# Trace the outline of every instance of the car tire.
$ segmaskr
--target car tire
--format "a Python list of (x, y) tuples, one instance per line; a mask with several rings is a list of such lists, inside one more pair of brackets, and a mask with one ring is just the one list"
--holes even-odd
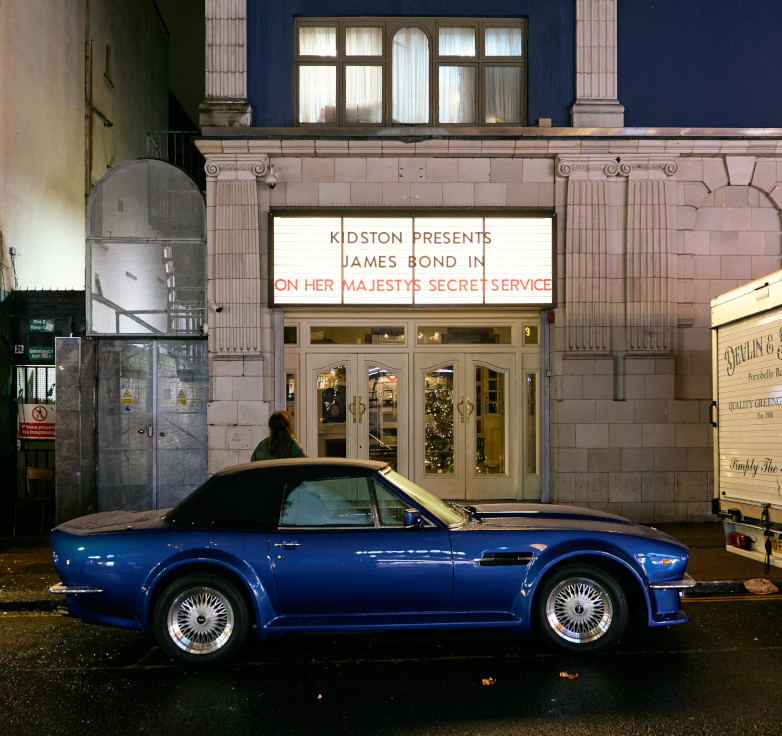
[(155, 637), (162, 650), (173, 659), (189, 664), (210, 665), (224, 662), (236, 654), (246, 639), (249, 627), (247, 607), (237, 587), (220, 576), (207, 574), (191, 574), (178, 579), (167, 586), (158, 600), (153, 613), (153, 629)]
[(537, 628), (547, 642), (557, 648), (572, 651), (595, 651), (608, 648), (615, 644), (624, 632), (627, 625), (629, 608), (627, 596), (614, 576), (596, 565), (572, 563), (561, 567), (546, 578), (536, 596), (535, 612)]

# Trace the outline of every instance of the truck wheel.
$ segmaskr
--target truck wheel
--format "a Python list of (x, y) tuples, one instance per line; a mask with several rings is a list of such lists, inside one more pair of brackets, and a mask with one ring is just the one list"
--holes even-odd
[(217, 575), (203, 574), (192, 574), (176, 580), (165, 589), (158, 601), (153, 613), (153, 630), (161, 649), (173, 659), (190, 664), (213, 664), (223, 662), (231, 657), (241, 648), (249, 629), (247, 607), (241, 595), (235, 586)]
[(558, 648), (573, 651), (594, 651), (607, 648), (615, 644), (625, 630), (628, 619), (628, 604), (626, 595), (614, 577), (597, 566), (576, 563), (563, 566), (546, 579), (536, 597), (535, 613), (537, 626), (547, 641)]

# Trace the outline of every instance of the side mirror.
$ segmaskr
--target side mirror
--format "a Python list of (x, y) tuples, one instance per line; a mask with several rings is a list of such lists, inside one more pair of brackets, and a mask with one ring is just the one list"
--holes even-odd
[(409, 508), (405, 510), (404, 526), (407, 528), (423, 528), (424, 521), (420, 510), (413, 508)]

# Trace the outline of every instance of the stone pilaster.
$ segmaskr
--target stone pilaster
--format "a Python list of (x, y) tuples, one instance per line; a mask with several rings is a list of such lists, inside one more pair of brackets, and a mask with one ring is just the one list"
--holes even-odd
[(262, 155), (243, 160), (239, 157), (227, 155), (209, 159), (206, 166), (208, 214), (207, 223), (207, 247), (209, 263), (208, 293), (210, 302), (209, 319), (210, 351), (215, 356), (257, 355), (261, 349), (261, 292), (260, 237), (258, 211), (257, 178), (265, 176), (269, 167), (268, 156)]
[(606, 191), (606, 177), (618, 174), (617, 159), (603, 156), (559, 157), (557, 168), (557, 175), (568, 178), (567, 199), (565, 285), (566, 316), (566, 352), (607, 353), (611, 346), (611, 301), (608, 273), (608, 245)]
[(205, 0), (206, 45), (205, 66), (205, 86), (206, 98), (200, 107), (200, 127), (228, 127), (251, 126), (252, 111), (247, 99), (247, 13), (246, 0)]
[(626, 343), (628, 351), (669, 352), (672, 348), (672, 300), (670, 292), (670, 234), (667, 178), (678, 171), (678, 162), (672, 157), (663, 158), (638, 155), (620, 158), (620, 172), (628, 177), (626, 241)]
[(576, 0), (576, 90), (577, 98), (571, 112), (573, 127), (624, 127), (624, 108), (617, 99), (617, 0)]

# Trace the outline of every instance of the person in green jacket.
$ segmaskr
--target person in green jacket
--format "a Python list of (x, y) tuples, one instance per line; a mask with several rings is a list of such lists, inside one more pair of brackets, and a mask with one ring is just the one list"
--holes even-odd
[(306, 457), (306, 453), (295, 438), (291, 416), (287, 411), (276, 411), (270, 416), (268, 425), (271, 434), (259, 443), (252, 454), (251, 461), (287, 458)]

